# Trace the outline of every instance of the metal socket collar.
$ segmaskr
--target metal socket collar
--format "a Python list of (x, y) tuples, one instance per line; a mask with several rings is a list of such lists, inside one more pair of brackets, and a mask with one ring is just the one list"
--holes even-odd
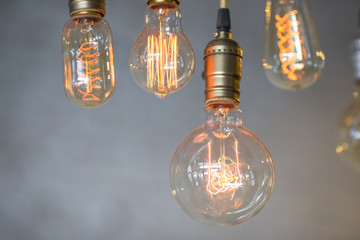
[(237, 42), (231, 39), (229, 34), (224, 32), (220, 32), (215, 36), (219, 37), (210, 42), (205, 49), (204, 54), (205, 67), (204, 76), (206, 84), (205, 94), (206, 100), (206, 105), (219, 101), (228, 100), (239, 103), (240, 93), (240, 85), (242, 65), (242, 50)]
[(70, 16), (73, 16), (79, 14), (99, 14), (103, 16), (105, 16), (105, 9), (106, 5), (105, 0), (69, 0), (69, 4)]
[(175, 4), (176, 6), (180, 5), (180, 0), (148, 0), (147, 3), (147, 5), (151, 5), (157, 3), (166, 3)]

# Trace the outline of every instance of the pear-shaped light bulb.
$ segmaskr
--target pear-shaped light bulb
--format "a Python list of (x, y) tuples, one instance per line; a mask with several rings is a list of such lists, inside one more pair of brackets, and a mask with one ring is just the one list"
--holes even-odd
[(341, 157), (355, 169), (360, 173), (360, 33), (359, 28), (356, 36), (354, 42), (353, 40), (352, 48), (354, 52), (352, 57), (354, 69), (354, 76), (357, 81), (353, 94), (355, 100), (354, 101), (343, 114), (340, 120), (337, 133), (337, 139), (338, 143), (336, 151)]
[(251, 132), (242, 126), (241, 111), (234, 103), (228, 102), (220, 104), (212, 104), (204, 109), (203, 118), (201, 126), (184, 139), (174, 154), (170, 169), (170, 179), (172, 194), (185, 212), (194, 219), (205, 224), (220, 226), (234, 226), (250, 220), (263, 208), (269, 199), (273, 190), (275, 177), (273, 163), (270, 153), (260, 139)]
[(321, 74), (325, 65), (325, 57), (311, 12), (308, 1), (306, 0), (267, 0), (266, 13), (266, 22), (262, 62), (267, 78), (271, 83), (280, 88), (294, 91), (306, 88), (314, 84)]
[(356, 87), (353, 93), (355, 100), (350, 106), (344, 113), (341, 118), (338, 128), (337, 137), (338, 143), (336, 151), (341, 157), (355, 169), (360, 172), (360, 81)]
[(131, 73), (136, 83), (145, 90), (155, 95), (159, 98), (164, 98), (169, 94), (173, 93), (179, 90), (187, 84), (191, 78), (195, 65), (195, 59), (194, 52), (190, 43), (183, 31), (181, 24), (181, 13), (177, 6), (176, 1), (151, 1), (146, 11), (145, 26), (133, 45), (130, 52), (129, 63)]

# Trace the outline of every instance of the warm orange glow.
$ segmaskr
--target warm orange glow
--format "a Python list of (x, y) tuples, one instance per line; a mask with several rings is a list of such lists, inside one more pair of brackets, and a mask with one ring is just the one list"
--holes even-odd
[(165, 97), (168, 93), (169, 89), (174, 89), (178, 88), (177, 75), (177, 64), (178, 44), (178, 40), (176, 35), (171, 34), (167, 36), (162, 35), (158, 36), (154, 35), (148, 36), (147, 53), (147, 88), (154, 90), (156, 95), (161, 98)]
[(241, 186), (240, 163), (238, 157), (238, 143), (235, 139), (235, 147), (236, 161), (225, 155), (225, 146), (223, 145), (221, 140), (220, 152), (220, 156), (214, 167), (214, 165), (211, 160), (212, 159), (211, 142), (208, 143), (208, 155), (209, 173), (207, 187), (207, 191), (212, 195), (216, 195), (220, 193), (233, 193), (233, 198), (235, 191)]
[(98, 52), (98, 48), (97, 44), (92, 44), (92, 41), (82, 44), (78, 50), (78, 53), (76, 57), (78, 65), (78, 69), (77, 72), (79, 76), (79, 79), (76, 87), (78, 92), (82, 95), (82, 100), (87, 101), (100, 101), (99, 97), (95, 96), (93, 90), (101, 88), (98, 81), (102, 78), (97, 74), (100, 72), (100, 68), (94, 67), (98, 65), (100, 53)]
[(278, 44), (280, 51), (280, 60), (282, 64), (282, 69), (283, 73), (287, 75), (290, 80), (297, 80), (304, 74), (301, 72), (296, 73), (296, 71), (301, 71), (304, 67), (304, 61), (305, 51), (302, 46), (303, 40), (300, 34), (302, 30), (300, 26), (300, 23), (297, 19), (298, 10), (294, 10), (287, 13), (281, 18), (279, 14), (275, 16), (276, 20), (277, 20), (276, 27), (278, 29), (277, 33), (279, 40)]

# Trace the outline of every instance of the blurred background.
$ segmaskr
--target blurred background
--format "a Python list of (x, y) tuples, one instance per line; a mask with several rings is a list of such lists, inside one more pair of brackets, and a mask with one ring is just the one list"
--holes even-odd
[(359, 6), (358, 0), (315, 0), (310, 3), (326, 56), (326, 68), (318, 82), (308, 89), (295, 93), (277, 89), (266, 80), (261, 63), (265, 13), (265, 0), (230, 0), (234, 39), (238, 41), (244, 50), (244, 59), (240, 106), (244, 114), (244, 125), (262, 139), (272, 153), (277, 177), (273, 195), (266, 207), (250, 222), (235, 228), (216, 228), (205, 226), (192, 220), (180, 209), (171, 194), (168, 177), (169, 166), (173, 153), (184, 137), (199, 126), (204, 99), (204, 82), (201, 77), (203, 49), (213, 37), (219, 0), (183, 0), (180, 6), (183, 16), (183, 27), (195, 50), (197, 63), (193, 79), (185, 88), (163, 100), (159, 100), (136, 85), (130, 75), (128, 64), (129, 49), (144, 25), (145, 0), (107, 0), (107, 19), (113, 29), (116, 73), (116, 91), (110, 102), (100, 109), (86, 110), (76, 107), (66, 97), (63, 88), (61, 33), (64, 23), (69, 19), (67, 0), (14, 0), (1, 2), (0, 73), (0, 240), (177, 240), (190, 239), (305, 240), (360, 240), (360, 176), (343, 163), (336, 154), (335, 132), (339, 117), (352, 100), (353, 79), (349, 45), (357, 27)]

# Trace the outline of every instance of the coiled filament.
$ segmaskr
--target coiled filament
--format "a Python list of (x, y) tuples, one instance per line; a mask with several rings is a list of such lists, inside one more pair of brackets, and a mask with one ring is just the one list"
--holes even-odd
[(220, 156), (216, 164), (211, 163), (212, 156), (211, 155), (211, 142), (208, 143), (208, 149), (209, 153), (208, 158), (209, 170), (208, 174), (207, 191), (212, 195), (216, 195), (222, 193), (231, 193), (234, 195), (235, 192), (241, 185), (240, 164), (238, 156), (238, 143), (235, 139), (236, 162), (229, 157), (225, 155), (225, 147), (221, 140), (220, 147)]
[(100, 54), (98, 50), (98, 45), (93, 43), (95, 41), (90, 41), (81, 45), (79, 49), (78, 48), (78, 53), (76, 57), (78, 66), (77, 67), (77, 72), (79, 76), (76, 86), (77, 91), (82, 95), (82, 100), (87, 101), (98, 101), (102, 100), (95, 94), (94, 90), (102, 88), (100, 84), (101, 77), (99, 76), (100, 68), (97, 67), (99, 62), (99, 58)]
[(283, 66), (281, 66), (283, 74), (286, 74), (289, 79), (295, 81), (302, 77), (303, 73), (302, 71), (305, 65), (304, 62), (304, 57), (306, 53), (305, 49), (302, 47), (303, 41), (301, 34), (301, 30), (300, 23), (297, 19), (296, 15), (298, 14), (298, 10), (293, 10), (285, 14), (282, 18), (278, 13), (275, 17), (276, 21), (277, 35), (279, 39), (278, 43), (280, 60)]

